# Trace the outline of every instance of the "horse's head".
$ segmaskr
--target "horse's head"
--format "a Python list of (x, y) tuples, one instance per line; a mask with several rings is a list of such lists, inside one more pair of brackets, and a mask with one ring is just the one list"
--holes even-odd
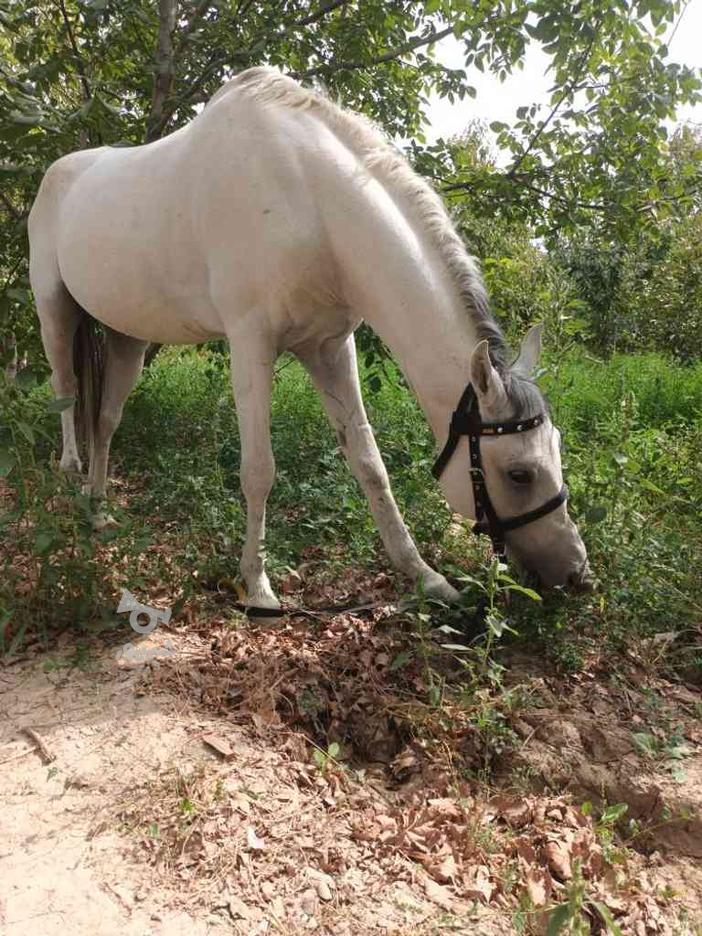
[[(469, 438), (469, 457), (475, 480), (472, 503), (486, 501), (481, 524), (505, 543), (508, 556), (523, 569), (536, 574), (545, 586), (567, 586), (578, 591), (591, 590), (593, 582), (584, 545), (577, 528), (568, 515), (561, 465), (559, 431), (551, 422), (545, 400), (532, 378), (540, 355), (540, 326), (536, 326), (526, 335), (517, 361), (508, 369), (497, 369), (491, 360), (488, 342), (483, 340), (475, 347), (470, 364), (470, 378), (479, 412), (469, 417), (461, 432)], [(462, 462), (461, 492), (457, 490), (459, 467), (453, 463), (449, 485), (458, 496), (456, 500), (465, 505), (465, 461), (457, 456), (451, 462)]]

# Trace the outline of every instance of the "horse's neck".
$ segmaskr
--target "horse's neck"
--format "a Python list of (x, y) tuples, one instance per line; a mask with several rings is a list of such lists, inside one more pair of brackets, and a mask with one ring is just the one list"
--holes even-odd
[(445, 439), (451, 414), (469, 379), (469, 361), (476, 343), (475, 330), (468, 311), (464, 308), (456, 288), (435, 258), (395, 257), (394, 261), (375, 271), (373, 301), (364, 307), (364, 318), (385, 343), (411, 385), (438, 442)]
[[(469, 361), (476, 342), (475, 327), (459, 296), (458, 291), (439, 258), (430, 256), (418, 259), (412, 250), (406, 257), (396, 256), (397, 263), (376, 269), (377, 283), (382, 283), (364, 317), (368, 323), (382, 338), (410, 384), (427, 419), (439, 447), (445, 443), (452, 413), (469, 380)], [(473, 504), (466, 472), (467, 456), (462, 442), (441, 478), (441, 485), (452, 508), (469, 517), (473, 512)]]

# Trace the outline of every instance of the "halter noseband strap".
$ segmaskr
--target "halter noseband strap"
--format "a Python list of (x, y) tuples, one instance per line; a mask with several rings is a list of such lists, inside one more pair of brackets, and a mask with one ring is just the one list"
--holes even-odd
[(503, 422), (482, 422), (474, 386), (469, 383), (463, 393), (456, 409), (452, 415), (447, 442), (432, 467), (432, 473), (437, 480), (445, 469), (456, 448), (461, 436), (468, 436), (470, 456), (469, 470), (472, 484), (477, 522), (474, 528), (475, 532), (489, 535), (497, 555), (504, 555), (505, 549), (504, 535), (508, 532), (531, 523), (552, 512), (567, 500), (568, 490), (564, 484), (558, 493), (539, 507), (517, 516), (502, 519), (498, 517), (490, 498), (485, 481), (480, 450), (480, 440), (482, 436), (495, 436), (520, 433), (536, 428), (544, 422), (544, 413), (525, 419)]

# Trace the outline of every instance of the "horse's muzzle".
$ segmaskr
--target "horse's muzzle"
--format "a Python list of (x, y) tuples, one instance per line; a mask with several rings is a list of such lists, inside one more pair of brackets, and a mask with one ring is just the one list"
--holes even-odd
[(597, 588), (597, 582), (592, 572), (586, 559), (580, 569), (570, 575), (567, 581), (566, 587), (569, 592), (575, 594), (585, 594), (592, 593)]

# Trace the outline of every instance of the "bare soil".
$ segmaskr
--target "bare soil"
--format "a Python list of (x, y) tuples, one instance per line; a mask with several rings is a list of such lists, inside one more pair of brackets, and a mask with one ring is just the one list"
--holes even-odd
[[(581, 878), (587, 898), (582, 918), (594, 932), (604, 931), (604, 920), (587, 900), (606, 904), (623, 934), (685, 934), (702, 933), (702, 760), (699, 691), (644, 674), (626, 684), (595, 674), (565, 677), (548, 671), (542, 661), (516, 656), (508, 660), (508, 688), (522, 701), (508, 715), (510, 738), (503, 750), (456, 710), (426, 705), (420, 664), (398, 662), (396, 636), (379, 615), (370, 621), (343, 615), (321, 622), (286, 622), (277, 630), (210, 620), (120, 644), (94, 641), (87, 650), (67, 638), (51, 653), (35, 649), (0, 668), (0, 931), (4, 934), (298, 934), (403, 934), (544, 932), (549, 913), (567, 898)], [(627, 805), (617, 821), (599, 822), (603, 807)]]

